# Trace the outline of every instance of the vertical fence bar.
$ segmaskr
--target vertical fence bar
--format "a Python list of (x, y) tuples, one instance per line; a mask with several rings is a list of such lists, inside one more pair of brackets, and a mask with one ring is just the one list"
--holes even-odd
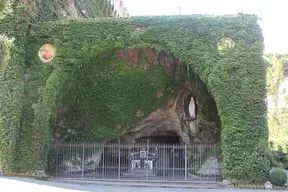
[(163, 164), (159, 166), (161, 166), (161, 175), (163, 181), (165, 177), (165, 171), (166, 167), (165, 163), (166, 163), (165, 157), (165, 153), (166, 147), (164, 143), (162, 146), (162, 154), (161, 154), (162, 156), (162, 160), (161, 164)]
[[(219, 155), (218, 156), (217, 147), (219, 147), (217, 146), (217, 143), (214, 144), (214, 152), (215, 152), (215, 156), (216, 156), (218, 163), (219, 163), (220, 159), (219, 159)], [(218, 180), (218, 175), (216, 175), (216, 177), (215, 177), (215, 181), (217, 181)], [(220, 171), (219, 171), (219, 167), (217, 166), (217, 170), (216, 170), (218, 174)], [(219, 164), (218, 164), (219, 165)]]
[(166, 159), (167, 161), (166, 155), (166, 151), (167, 147), (166, 144), (167, 143), (163, 144), (163, 163), (164, 161), (163, 166), (163, 179), (165, 179), (166, 175)]
[[(149, 140), (147, 140), (147, 144), (146, 157), (146, 179), (148, 182), (148, 175), (149, 167), (148, 158), (149, 154), (148, 156), (149, 152)], [(144, 165), (145, 167), (145, 162)]]
[[(216, 154), (215, 156), (215, 152), (214, 148), (215, 150), (214, 146), (214, 142), (211, 146), (210, 144), (210, 149), (212, 152), (212, 157), (216, 157), (217, 158)], [(212, 161), (212, 165), (211, 165), (213, 170), (211, 171), (215, 172), (217, 170), (214, 170), (214, 161)], [(212, 176), (212, 180), (215, 181), (216, 177), (217, 176), (213, 174)]]
[[(70, 142), (69, 146), (70, 144), (69, 148), (70, 146), (69, 154), (65, 157), (65, 161), (69, 162), (69, 158), (72, 156), (73, 152), (72, 142), (70, 140)], [(67, 176), (68, 174), (69, 178), (71, 177), (69, 173), (70, 172), (64, 174)]]
[(104, 179), (104, 173), (105, 159), (105, 146), (103, 142), (101, 145), (103, 152), (102, 158), (103, 156), (101, 167), (102, 165), (102, 170), (101, 168), (102, 172), (102, 179)]
[[(132, 143), (132, 150), (131, 151), (134, 155), (135, 151), (133, 150), (135, 150), (134, 146), (135, 148), (134, 144), (135, 146), (135, 140), (133, 140)], [(132, 176), (133, 174), (133, 181), (135, 179), (135, 175), (134, 174), (135, 170), (136, 169), (132, 168), (132, 174), (133, 172)], [(133, 160), (136, 158), (133, 156), (132, 160)], [(136, 170), (138, 168), (137, 166)], [(133, 164), (133, 166), (134, 166), (134, 165)], [(136, 165), (135, 164), (135, 166), (136, 166)]]
[[(203, 155), (204, 153), (203, 158), (201, 162), (200, 169), (201, 171), (202, 166), (203, 162), (204, 164), (206, 159), (207, 161), (207, 153), (206, 152), (208, 148), (207, 149), (207, 144), (205, 143), (202, 145), (204, 146), (203, 149)], [(204, 174), (203, 173), (203, 180), (205, 180), (207, 176)], [(206, 172), (206, 168), (204, 166), (203, 171), (204, 169), (204, 173)]]
[[(199, 148), (200, 159), (199, 164), (199, 168), (201, 168), (202, 160), (202, 143), (200, 143)], [(200, 183), (202, 180), (202, 174), (200, 174)]]
[(173, 178), (173, 182), (175, 178), (174, 179), (175, 176), (175, 172), (174, 174), (175, 170), (175, 165), (174, 167), (175, 161), (175, 157), (174, 159), (175, 155), (175, 147), (173, 143), (172, 151), (172, 155), (171, 153), (172, 159), (172, 170), (173, 174), (172, 172)]
[[(69, 156), (68, 154), (68, 157), (65, 157), (65, 160), (69, 162), (71, 160), (68, 158), (71, 158), (73, 155), (74, 146), (73, 148), (72, 143), (70, 140), (71, 152)], [(68, 171), (69, 179), (71, 176), (69, 172)], [(67, 174), (67, 173), (66, 172), (66, 174)]]
[[(71, 157), (72, 159), (72, 145), (70, 140), (69, 149), (69, 154), (67, 159), (68, 159), (69, 162)], [(68, 173), (69, 179), (71, 177), (70, 174), (71, 173)]]
[(59, 159), (58, 148), (58, 144), (56, 144), (56, 155), (55, 159), (56, 165), (55, 164), (56, 168), (56, 175), (55, 173), (57, 179), (58, 177), (58, 169), (59, 161), (58, 157)]
[(185, 143), (185, 181), (187, 181), (187, 167), (188, 169), (187, 162), (188, 161), (187, 154), (187, 143)]
[(80, 177), (84, 178), (84, 167), (85, 153), (85, 145), (83, 141), (82, 155), (82, 176)]
[(120, 175), (121, 169), (121, 161), (120, 163), (121, 159), (121, 152), (120, 139), (118, 142), (119, 149), (118, 154), (118, 180), (120, 180), (120, 177), (121, 173)]
[[(94, 163), (93, 175), (93, 179), (95, 179), (96, 175), (97, 168), (96, 167), (96, 161), (94, 160), (93, 159)], [(92, 160), (94, 155), (96, 157), (97, 157), (96, 154), (97, 150), (96, 149), (96, 143), (94, 143), (92, 155)]]
[[(73, 149), (74, 147), (73, 151), (73, 155), (69, 160), (69, 161), (73, 161), (73, 160), (77, 161), (78, 154), (79, 152), (79, 148), (77, 144), (78, 143), (73, 143)], [(76, 172), (72, 171), (70, 173), (72, 177), (76, 177), (77, 173), (78, 172), (74, 171)], [(80, 161), (81, 165), (82, 167), (82, 158), (80, 153), (81, 163)], [(81, 143), (79, 145), (81, 148)], [(81, 154), (81, 151), (80, 152)], [(76, 162), (75, 163), (76, 165)]]

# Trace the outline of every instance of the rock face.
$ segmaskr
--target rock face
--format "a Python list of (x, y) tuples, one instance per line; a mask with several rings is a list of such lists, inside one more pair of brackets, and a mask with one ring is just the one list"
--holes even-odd
[(153, 112), (146, 118), (139, 123), (136, 127), (131, 130), (128, 130), (124, 135), (126, 141), (131, 141), (142, 137), (157, 136), (168, 136), (172, 133), (176, 134), (181, 141), (187, 143), (190, 141), (190, 137), (194, 137), (198, 131), (197, 125), (195, 119), (194, 121), (186, 120), (189, 117), (185, 114), (184, 109), (184, 100), (191, 92), (187, 89), (184, 88), (179, 90), (175, 98), (169, 100), (167, 104)]
[(226, 187), (231, 187), (232, 186), (232, 182), (230, 180), (226, 180), (224, 179), (221, 184), (221, 186)]
[(80, 14), (79, 16), (78, 11), (75, 4), (75, 0), (66, 0), (66, 4), (65, 2), (66, 6), (65, 6), (62, 11), (63, 13), (63, 17), (69, 19), (80, 18)]
[(208, 158), (206, 162), (202, 165), (197, 173), (205, 176), (220, 176), (222, 175), (221, 166), (217, 158), (213, 156), (209, 158)]
[[(123, 140), (129, 142), (141, 138), (157, 136), (171, 136), (173, 135), (178, 137), (180, 142), (188, 143), (191, 142), (200, 142), (211, 143), (215, 142), (220, 131), (215, 122), (208, 121), (203, 118), (199, 112), (199, 105), (198, 101), (201, 95), (197, 90), (192, 88), (192, 83), (189, 79), (183, 80), (183, 76), (184, 66), (176, 59), (169, 58), (166, 54), (157, 52), (151, 48), (146, 49), (128, 49), (116, 52), (116, 57), (124, 61), (128, 62), (130, 66), (144, 70), (146, 70), (153, 65), (160, 65), (165, 72), (169, 77), (173, 78), (176, 83), (179, 84), (179, 88), (175, 90), (170, 87), (166, 87), (159, 91), (155, 96), (157, 98), (163, 97), (167, 92), (174, 95), (174, 97), (168, 99), (167, 102), (151, 113), (135, 126), (126, 130), (123, 134)], [(141, 111), (138, 111), (137, 116), (141, 116)], [(145, 62), (139, 62), (139, 60), (144, 58)]]
[[(64, 167), (65, 165), (65, 170), (66, 174), (78, 172), (82, 171), (82, 154), (77, 154), (79, 155), (73, 155), (72, 158), (67, 160), (63, 162)], [(92, 156), (85, 157), (84, 164), (85, 171), (94, 170), (99, 164), (101, 160), (103, 151), (101, 150), (97, 151), (90, 155)]]

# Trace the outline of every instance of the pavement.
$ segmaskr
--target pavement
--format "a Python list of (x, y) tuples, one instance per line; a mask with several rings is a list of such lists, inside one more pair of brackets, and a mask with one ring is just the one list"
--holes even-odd
[(129, 181), (121, 180), (122, 181), (116, 180), (103, 180), (75, 179), (57, 179), (56, 182), (65, 183), (70, 183), (84, 185), (92, 185), (111, 186), (132, 187), (143, 187), (172, 188), (183, 188), (204, 189), (213, 189), (218, 188), (220, 187), (219, 183), (208, 183), (192, 182), (194, 183), (188, 182), (177, 182), (153, 181), (145, 181), (141, 180), (137, 181), (137, 180), (133, 181)]
[(137, 192), (189, 192), (193, 191), (198, 192), (225, 192), (229, 191), (236, 192), (247, 192), (264, 191), (259, 189), (258, 190), (252, 189), (228, 189), (220, 188), (219, 185), (215, 185), (209, 184), (207, 185), (199, 183), (188, 184), (182, 183), (164, 183), (126, 182), (115, 181), (111, 182), (105, 181), (99, 181), (59, 180), (53, 180), (45, 181), (28, 178), (4, 177), (0, 177), (0, 191), (3, 192), (53, 192), (120, 192), (135, 192), (137, 189)]

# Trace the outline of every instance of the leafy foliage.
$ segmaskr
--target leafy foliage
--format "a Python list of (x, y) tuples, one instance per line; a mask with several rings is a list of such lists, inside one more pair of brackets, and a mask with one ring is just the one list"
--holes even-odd
[(264, 56), (266, 63), (268, 67), (267, 74), (267, 82), (268, 98), (270, 98), (269, 105), (268, 115), (269, 131), (269, 138), (270, 142), (273, 142), (275, 147), (279, 145), (286, 150), (286, 147), (288, 135), (288, 128), (287, 130), (288, 122), (288, 108), (280, 105), (283, 103), (287, 105), (287, 101), (283, 100), (283, 96), (287, 95), (286, 90), (280, 89), (284, 81), (284, 66), (288, 64), (288, 59), (287, 55), (280, 55), (276, 54), (274, 55), (266, 55)]
[(280, 86), (284, 81), (284, 64), (285, 60), (288, 60), (285, 56), (279, 55), (265, 55), (265, 60), (268, 66), (267, 77), (267, 83), (268, 95), (272, 95), (274, 97), (273, 99), (275, 103), (276, 107), (278, 107), (279, 88)]
[(269, 180), (273, 185), (280, 186), (284, 186), (287, 182), (287, 175), (284, 170), (283, 168), (276, 168), (270, 172), (269, 176)]
[[(19, 140), (19, 131), (21, 128), (21, 120), (23, 97), (23, 78), (22, 74), (25, 61), (23, 58), (25, 58), (26, 35), (28, 28), (28, 24), (20, 18), (14, 23), (18, 26), (14, 28), (8, 23), (5, 28), (7, 32), (4, 36), (1, 36), (2, 45), (1, 52), (2, 53), (0, 63), (1, 68), (0, 73), (0, 120), (0, 160), (2, 169), (5, 170), (15, 171), (17, 168), (17, 153), (19, 149), (17, 143)], [(15, 21), (15, 17), (10, 17), (11, 21)]]
[[(11, 40), (8, 47), (5, 44), (5, 52), (1, 45), (1, 62), (0, 83), (1, 87), (0, 114), (0, 165), (5, 172), (30, 172), (40, 167), (37, 162), (46, 162), (45, 154), (41, 157), (34, 155), (35, 150), (43, 151), (42, 147), (46, 146), (44, 152), (48, 150), (50, 146), (49, 129), (47, 134), (39, 134), (46, 137), (42, 140), (37, 140), (38, 134), (42, 131), (39, 131), (41, 127), (33, 129), (32, 125), (34, 117), (34, 109), (32, 108), (33, 100), (25, 100), (24, 97), (25, 96), (34, 94), (32, 98), (38, 98), (38, 87), (44, 84), (54, 68), (27, 64), (25, 58), (28, 51), (27, 58), (29, 58), (29, 50), (26, 49), (27, 41), (26, 35), (29, 31), (29, 24), (41, 21), (63, 19), (61, 6), (63, 5), (62, 1), (54, 1), (54, 4), (49, 1), (43, 1), (39, 0), (33, 1), (14, 1), (9, 10), (8, 1), (1, 0), (1, 5), (5, 5), (8, 8), (4, 9), (0, 15), (0, 35), (4, 35)], [(30, 68), (36, 68), (44, 72), (29, 79), (37, 79), (40, 81), (35, 81), (24, 88), (25, 82), (28, 76)], [(39, 46), (34, 51), (37, 53)], [(35, 90), (30, 92), (26, 90)]]
[(7, 53), (6, 52), (6, 48), (7, 50), (5, 43), (6, 45), (5, 38), (2, 36), (0, 36), (0, 64), (4, 64), (3, 63), (4, 58)]
[[(51, 143), (52, 126), (55, 121), (56, 110), (60, 107), (67, 96), (73, 92), (76, 96), (77, 107), (89, 113), (82, 120), (86, 122), (95, 116), (104, 122), (92, 121), (85, 126), (86, 134), (82, 137), (105, 134), (101, 139), (112, 139), (120, 135), (117, 130), (107, 129), (118, 122), (125, 123), (135, 121), (129, 117), (140, 107), (145, 111), (149, 111), (158, 103), (147, 98), (141, 98), (141, 106), (136, 106), (135, 98), (144, 94), (138, 93), (142, 91), (148, 96), (148, 90), (156, 90), (162, 80), (162, 76), (150, 81), (149, 85), (142, 83), (148, 73), (136, 70), (126, 71), (122, 68), (124, 64), (113, 59), (114, 52), (120, 49), (152, 47), (160, 52), (164, 51), (196, 71), (200, 78), (207, 86), (216, 103), (221, 120), (222, 133), (221, 138), (224, 177), (249, 182), (261, 182), (266, 178), (269, 167), (268, 158), (264, 155), (267, 149), (268, 132), (266, 116), (267, 109), (265, 104), (266, 92), (266, 66), (262, 58), (263, 46), (263, 38), (255, 16), (247, 15), (210, 17), (206, 16), (193, 15), (187, 16), (140, 17), (125, 19), (74, 20), (36, 23), (29, 28), (29, 34), (25, 43), (27, 29), (22, 29), (25, 33), (15, 44), (15, 48), (21, 48), (11, 59), (9, 78), (1, 79), (2, 86), (1, 94), (10, 95), (10, 89), (4, 85), (8, 83), (10, 87), (16, 87), (17, 91), (10, 100), (4, 100), (12, 105), (6, 113), (1, 111), (8, 120), (14, 119), (13, 127), (3, 125), (9, 135), (8, 140), (14, 143), (2, 144), (1, 153), (7, 153), (6, 144), (14, 152), (15, 143), (22, 143), (19, 148), (19, 164), (21, 171), (45, 170), (47, 157)], [(45, 43), (51, 43), (57, 50), (56, 58), (48, 64), (43, 64), (37, 57), (37, 50)], [(24, 72), (24, 66), (44, 71), (37, 82), (29, 83), (24, 87), (21, 79)], [(218, 52), (217, 44), (221, 38), (231, 38), (236, 44), (225, 51), (223, 55)], [(31, 94), (36, 88), (38, 92), (34, 94), (38, 102), (25, 101), (23, 110), (22, 99), (25, 94)], [(57, 17), (46, 15), (41, 21), (57, 19)], [(103, 114), (93, 113), (94, 105), (102, 110)], [(110, 61), (117, 65), (115, 71), (109, 69)], [(98, 132), (94, 132), (88, 128), (94, 126), (98, 124)], [(17, 134), (25, 136), (23, 140), (18, 139)], [(159, 72), (151, 72), (153, 78)], [(127, 98), (121, 98), (128, 90)], [(3, 162), (9, 171), (8, 162)], [(112, 94), (118, 94), (115, 100)], [(131, 87), (138, 88), (131, 91)], [(86, 88), (85, 78), (88, 82)], [(127, 101), (132, 101), (130, 106)], [(10, 158), (15, 158), (8, 153)], [(96, 71), (97, 75), (91, 75)], [(89, 106), (89, 102), (95, 104)]]
[(271, 168), (276, 167), (283, 167), (284, 169), (288, 169), (288, 154), (284, 152), (284, 151), (280, 145), (278, 150), (275, 150), (275, 148), (272, 143), (272, 145), (270, 150), (269, 158), (271, 162), (271, 164), (270, 162)]
[(107, 60), (99, 60), (92, 57), (91, 61), (82, 66), (73, 76), (73, 80), (70, 85), (71, 88), (63, 100), (70, 106), (69, 117), (72, 117), (67, 120), (69, 129), (73, 129), (75, 124), (79, 124), (78, 130), (73, 130), (79, 133), (75, 139), (79, 141), (102, 141), (120, 138), (124, 128), (138, 122), (141, 118), (136, 116), (138, 110), (141, 110), (144, 116), (148, 115), (151, 111), (155, 109), (160, 100), (155, 99), (155, 95), (165, 84), (165, 76), (159, 67), (151, 67), (147, 70), (136, 69), (128, 66), (128, 64), (118, 59)]
[(0, 13), (5, 9), (8, 3), (8, 0), (0, 0)]

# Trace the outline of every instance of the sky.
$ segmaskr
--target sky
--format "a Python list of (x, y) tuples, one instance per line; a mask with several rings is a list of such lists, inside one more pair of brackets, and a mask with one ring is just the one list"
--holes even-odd
[(259, 21), (261, 27), (263, 32), (266, 53), (288, 53), (288, 0), (123, 0), (125, 6), (131, 16), (167, 15), (178, 15), (179, 11), (179, 7), (181, 7), (181, 15), (202, 14), (211, 14), (215, 15), (232, 14), (237, 14), (242, 9), (244, 14), (255, 14), (260, 15), (263, 19)]

